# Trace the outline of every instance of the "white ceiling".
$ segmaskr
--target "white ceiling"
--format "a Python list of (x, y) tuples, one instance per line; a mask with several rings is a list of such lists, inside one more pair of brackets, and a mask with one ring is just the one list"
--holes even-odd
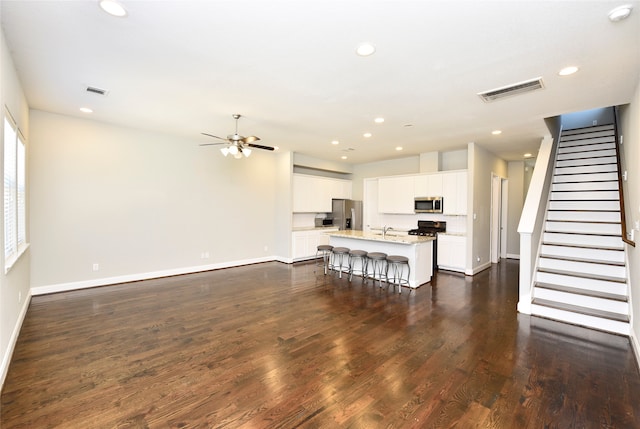
[[(110, 17), (99, 8), (97, 0), (69, 1), (0, 0), (2, 27), (31, 108), (183, 136), (185, 146), (211, 142), (201, 131), (223, 136), (234, 132), (233, 113), (240, 113), (239, 134), (261, 136), (261, 143), (337, 162), (345, 153), (352, 164), (409, 156), (424, 152), (461, 149), (473, 141), (508, 160), (522, 159), (523, 152), (535, 152), (546, 129), (542, 119), (564, 113), (628, 103), (640, 78), (640, 1), (522, 1), (294, 0), (144, 1), (120, 0), (129, 13), (125, 18)], [(546, 89), (485, 104), (476, 93), (542, 76)], [(606, 14), (620, 4), (634, 4), (630, 18), (613, 24)], [(360, 42), (373, 42), (378, 51), (371, 57), (358, 57), (354, 50)], [(568, 65), (580, 66), (578, 74), (561, 78), (556, 72)], [(85, 92), (88, 85), (110, 90), (106, 97)], [(89, 116), (78, 111), (83, 105), (95, 111)], [(378, 115), (385, 118), (383, 125), (372, 122)], [(504, 131), (499, 137), (490, 134), (495, 128)]]

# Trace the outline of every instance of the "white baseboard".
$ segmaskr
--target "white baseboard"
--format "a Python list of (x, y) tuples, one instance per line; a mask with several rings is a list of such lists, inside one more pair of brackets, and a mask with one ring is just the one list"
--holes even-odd
[(474, 275), (491, 267), (491, 263), (490, 261), (485, 263), (471, 269), (467, 269), (465, 272), (466, 275)]
[(17, 319), (9, 340), (7, 349), (3, 359), (0, 365), (0, 392), (2, 391), (12, 357), (19, 335), (20, 331), (30, 303), (31, 297), (31, 291), (28, 291)]
[(515, 259), (519, 260), (520, 259), (520, 255), (518, 254), (511, 254), (507, 253), (506, 256), (507, 259)]
[(633, 350), (636, 358), (636, 363), (638, 367), (639, 372), (640, 370), (640, 343), (638, 339), (632, 326), (630, 330), (630, 334), (629, 336), (632, 347)]
[(240, 266), (272, 261), (286, 262), (286, 260), (279, 257), (270, 256), (258, 258), (196, 266), (142, 273), (95, 279), (83, 281), (64, 283), (33, 287), (31, 289), (31, 294), (35, 296), (39, 295), (69, 291), (129, 282), (145, 280), (200, 272)]

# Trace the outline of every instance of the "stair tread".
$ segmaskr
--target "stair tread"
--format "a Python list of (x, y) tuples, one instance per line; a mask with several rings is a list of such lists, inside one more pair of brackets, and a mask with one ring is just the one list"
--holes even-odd
[(574, 244), (558, 242), (551, 242), (543, 241), (542, 243), (543, 245), (558, 246), (576, 248), (595, 249), (613, 251), (624, 251), (624, 247), (608, 247), (596, 245), (578, 244)]
[(598, 291), (590, 290), (579, 288), (542, 282), (536, 282), (534, 287), (537, 287), (556, 291), (591, 297), (597, 298), (608, 299), (621, 302), (628, 302), (628, 297), (624, 295)]
[[(558, 154), (558, 161), (582, 160), (614, 157), (616, 155), (605, 155), (593, 156), (579, 157), (571, 158), (567, 157), (567, 158), (560, 159), (561, 156), (577, 154), (582, 154), (588, 152), (609, 151), (613, 149), (595, 149), (597, 150), (585, 151), (580, 151), (564, 153)], [(600, 165), (598, 164), (590, 164), (593, 165)]]
[(564, 234), (579, 235), (592, 236), (613, 237), (618, 237), (622, 238), (621, 234), (603, 233), (578, 232), (572, 231), (554, 231), (546, 230), (545, 228), (544, 233), (551, 233)]
[(537, 272), (562, 275), (566, 276), (583, 278), (596, 280), (607, 281), (617, 283), (626, 283), (626, 278), (587, 273), (556, 269), (546, 268), (542, 268), (538, 267)]
[(585, 307), (570, 304), (560, 303), (542, 299), (535, 298), (531, 303), (538, 305), (581, 314), (586, 315), (604, 318), (627, 323), (629, 322), (629, 316), (617, 313)]
[(610, 261), (598, 259), (582, 258), (569, 256), (565, 256), (545, 254), (541, 253), (539, 256), (542, 258), (561, 260), (575, 262), (596, 264), (605, 265), (624, 267), (626, 263), (615, 261)]
[(619, 210), (611, 210), (599, 209), (601, 210), (593, 209), (549, 209), (546, 211), (563, 212), (619, 212)]
[(574, 181), (556, 182), (552, 182), (552, 184), (564, 185), (565, 184), (574, 184), (595, 183), (616, 183), (619, 181), (615, 180), (592, 180), (586, 181)]
[(607, 221), (585, 220), (574, 220), (554, 219), (547, 219), (547, 222), (551, 222), (572, 223), (577, 223), (598, 224), (621, 224), (621, 222), (617, 221)]

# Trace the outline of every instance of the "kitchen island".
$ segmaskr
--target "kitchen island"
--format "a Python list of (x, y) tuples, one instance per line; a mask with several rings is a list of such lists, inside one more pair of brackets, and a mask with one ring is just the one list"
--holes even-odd
[(329, 233), (329, 243), (335, 247), (346, 247), (352, 250), (356, 249), (371, 252), (381, 252), (390, 255), (398, 255), (408, 257), (410, 269), (409, 283), (410, 287), (415, 288), (430, 281), (433, 272), (432, 255), (433, 237), (406, 235), (385, 235), (359, 231), (345, 230)]

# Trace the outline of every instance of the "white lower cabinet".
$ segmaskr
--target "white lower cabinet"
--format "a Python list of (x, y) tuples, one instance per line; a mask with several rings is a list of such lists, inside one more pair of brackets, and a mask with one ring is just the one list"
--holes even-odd
[(296, 261), (308, 259), (315, 257), (318, 245), (325, 244), (329, 244), (329, 236), (325, 233), (337, 231), (339, 230), (336, 228), (325, 228), (327, 229), (296, 231), (292, 232), (292, 250), (293, 260)]
[(454, 271), (465, 272), (466, 267), (466, 237), (461, 235), (456, 235), (438, 234), (437, 245), (437, 264), (439, 268)]

